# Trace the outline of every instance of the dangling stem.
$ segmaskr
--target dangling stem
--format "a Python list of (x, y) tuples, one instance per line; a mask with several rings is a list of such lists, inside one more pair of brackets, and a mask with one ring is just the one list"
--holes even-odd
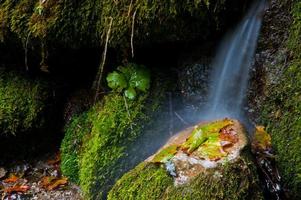
[(96, 89), (95, 97), (94, 99), (94, 103), (96, 102), (100, 88), (100, 84), (102, 79), (103, 72), (106, 60), (106, 56), (107, 52), (108, 44), (110, 36), (112, 24), (113, 23), (113, 19), (114, 18), (110, 17), (109, 27), (106, 36), (106, 38), (104, 50), (102, 55), (102, 59), (98, 70), (95, 83), (93, 85), (94, 89)]
[(29, 71), (28, 62), (28, 45), (30, 36), (30, 32), (29, 32), (26, 39), (25, 46), (25, 59), (24, 57), (25, 61), (24, 59), (25, 65), (26, 72), (27, 71)]
[(134, 28), (135, 24), (136, 10), (133, 15), (132, 21), (132, 25), (131, 38), (131, 45), (132, 55), (132, 59), (134, 56), (134, 46), (133, 42), (134, 38)]
[[(131, 118), (128, 106), (127, 101), (125, 95), (123, 95), (124, 100), (127, 113), (129, 120), (131, 119)], [(130, 124), (130, 127), (133, 132), (133, 127), (131, 122)]]

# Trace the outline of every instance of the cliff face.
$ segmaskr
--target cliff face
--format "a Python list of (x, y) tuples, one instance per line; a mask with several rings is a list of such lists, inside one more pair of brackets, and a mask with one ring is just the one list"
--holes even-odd
[(301, 156), (300, 152), (301, 146), (301, 137), (300, 132), (301, 122), (300, 118), (301, 108), (300, 100), (301, 76), (300, 70), (301, 66), (301, 7), (301, 1), (281, 1), (273, 0), (264, 18), (264, 25), (261, 38), (260, 37), (258, 52), (256, 56), (255, 71), (252, 80), (252, 89), (257, 92), (252, 92), (249, 100), (255, 111), (254, 120), (258, 123), (263, 123), (272, 137), (272, 143), (277, 155), (276, 160), (283, 179), (284, 187), (289, 190), (292, 199), (300, 199), (301, 195)]

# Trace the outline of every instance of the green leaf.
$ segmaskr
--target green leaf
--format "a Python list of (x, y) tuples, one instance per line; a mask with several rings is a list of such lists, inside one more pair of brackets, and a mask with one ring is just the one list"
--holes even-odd
[(154, 157), (152, 161), (150, 162), (157, 163), (165, 163), (167, 162), (177, 153), (178, 149), (178, 145), (172, 145), (170, 146), (169, 146), (162, 150), (156, 155)]
[(227, 153), (223, 151), (223, 149), (218, 138), (219, 137), (214, 137), (209, 140), (209, 139), (198, 148), (197, 152), (199, 157), (201, 157), (207, 159), (214, 160), (218, 160), (222, 158), (223, 157), (227, 156)]
[(145, 69), (147, 68), (140, 67), (133, 71), (133, 72), (130, 79), (129, 83), (131, 87), (136, 88), (141, 91), (146, 92), (150, 87), (150, 75), (149, 70)]
[(123, 74), (127, 81), (129, 81), (131, 77), (135, 70), (134, 65), (132, 64), (127, 65), (126, 67), (122, 66), (120, 66), (117, 68), (118, 70), (119, 71)]
[(129, 88), (126, 90), (125, 90), (124, 94), (127, 98), (131, 100), (135, 99), (136, 95), (137, 95), (135, 89), (134, 89), (130, 87), (131, 88)]
[(191, 134), (191, 135), (186, 142), (182, 145), (182, 149), (186, 149), (188, 153), (191, 153), (196, 149), (204, 142), (207, 140), (207, 136), (204, 133), (201, 128), (195, 128), (195, 129)]
[(189, 137), (186, 141), (181, 147), (182, 149), (187, 151), (187, 153), (191, 153), (194, 151), (201, 145), (208, 140), (218, 140), (219, 133), (221, 129), (229, 125), (233, 125), (233, 121), (228, 119), (223, 119), (225, 120), (214, 121), (216, 122), (209, 123), (202, 125), (199, 126), (194, 129)]
[(107, 79), (106, 77), (108, 84), (108, 86), (113, 89), (116, 90), (122, 91), (120, 90), (127, 88), (127, 84), (128, 85), (126, 80), (123, 74), (117, 72), (113, 72), (109, 74), (108, 73)]

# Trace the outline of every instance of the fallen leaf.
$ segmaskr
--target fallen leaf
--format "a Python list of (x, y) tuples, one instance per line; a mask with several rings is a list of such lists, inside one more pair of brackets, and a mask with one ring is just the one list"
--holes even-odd
[(23, 193), (27, 192), (30, 188), (29, 186), (25, 185), (17, 186), (19, 185), (10, 187), (4, 189), (4, 192), (9, 194), (12, 193)]
[(193, 130), (190, 136), (186, 141), (181, 147), (182, 150), (190, 154), (194, 151), (201, 145), (209, 138), (213, 136), (216, 136), (220, 131), (222, 129), (228, 126), (233, 125), (233, 121), (229, 119), (225, 118), (226, 119), (216, 121), (211, 123), (204, 124), (197, 127)]
[(223, 130), (222, 128), (219, 136), (219, 137), (221, 141), (226, 141), (232, 144), (234, 144), (238, 142), (238, 140), (237, 133), (232, 129), (223, 128)]
[(11, 176), (3, 181), (5, 183), (14, 183), (18, 181), (19, 179), (20, 178), (15, 175), (11, 175)]
[(53, 190), (58, 188), (58, 187), (66, 185), (68, 183), (68, 179), (64, 177), (62, 178), (58, 178), (51, 176), (45, 176), (47, 177), (43, 177), (41, 181), (41, 186), (47, 190)]
[(165, 163), (171, 159), (177, 152), (178, 150), (178, 146), (176, 145), (172, 145), (162, 150), (156, 155), (155, 156), (151, 162), (156, 163)]
[(68, 179), (66, 178), (60, 178), (62, 179), (58, 179), (54, 181), (51, 185), (49, 185), (47, 189), (49, 190), (53, 190), (61, 186), (63, 186), (67, 184), (68, 183)]
[(255, 129), (255, 131), (252, 142), (252, 150), (256, 152), (265, 151), (271, 148), (271, 137), (264, 129), (266, 128), (263, 126), (256, 126)]

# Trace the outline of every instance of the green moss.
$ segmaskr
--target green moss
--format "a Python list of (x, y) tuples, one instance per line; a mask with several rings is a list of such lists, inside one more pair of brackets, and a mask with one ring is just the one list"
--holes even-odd
[(97, 112), (92, 108), (91, 110), (83, 113), (78, 116), (74, 116), (71, 122), (66, 126), (65, 131), (65, 135), (61, 145), (61, 169), (63, 174), (69, 178), (72, 182), (79, 183), (79, 156), (82, 150), (82, 145), (84, 138), (88, 136), (91, 132), (92, 122)]
[(129, 199), (133, 200), (137, 199), (141, 200), (162, 199), (165, 190), (169, 187), (173, 185), (173, 181), (171, 176), (166, 173), (165, 169), (153, 164), (150, 164), (143, 162), (132, 170), (124, 175), (120, 180), (118, 180), (108, 195), (108, 199), (110, 200)]
[(48, 95), (42, 83), (35, 81), (31, 81), (15, 73), (10, 72), (6, 72), (0, 68), (0, 134), (15, 134), (19, 132), (25, 132), (31, 129), (35, 128), (39, 128), (43, 124), (43, 120), (42, 113), (45, 108), (46, 100)]
[(285, 70), (280, 79), (279, 83), (268, 88), (268, 94), (263, 106), (263, 111), (261, 115), (262, 121), (267, 127), (267, 131), (272, 135), (272, 144), (277, 154), (277, 163), (283, 178), (283, 181), (286, 188), (289, 189), (293, 199), (301, 199), (301, 155), (300, 151), (301, 147), (301, 137), (300, 133), (301, 125), (301, 94), (300, 90), (301, 86), (301, 38), (300, 39), (301, 31), (301, 2), (296, 1), (292, 6), (293, 23), (291, 27), (287, 46), (291, 52), (292, 58), (289, 65)]
[[(109, 23), (112, 19), (110, 46), (122, 46), (129, 49), (133, 20), (135, 24), (134, 29), (135, 41), (136, 45), (142, 41), (150, 40), (163, 41), (175, 41), (180, 40), (195, 39), (199, 37), (207, 37), (210, 31), (207, 26), (209, 21), (216, 24), (215, 21), (218, 17), (218, 12), (224, 9), (224, 1), (198, 0), (190, 0), (180, 1), (168, 0), (170, 1), (140, 0), (135, 1), (127, 0), (116, 1), (106, 0), (81, 0), (77, 1), (61, 0), (48, 0), (43, 2), (39, 0), (23, 0), (17, 1), (5, 0), (0, 2), (0, 19), (2, 23), (1, 32), (1, 38), (5, 40), (6, 30), (16, 33), (24, 42), (28, 36), (39, 38), (44, 40), (76, 46), (80, 44), (92, 44), (97, 47), (102, 42), (109, 27)], [(189, 22), (190, 28), (186, 27)], [(209, 27), (216, 28), (214, 25)]]
[(229, 163), (217, 169), (213, 169), (201, 174), (186, 185), (178, 186), (174, 186), (172, 178), (167, 173), (164, 169), (157, 165), (149, 163), (142, 163), (134, 169), (123, 176), (114, 186), (108, 195), (108, 200), (117, 200), (121, 199), (128, 200), (132, 200), (136, 199), (143, 200), (161, 199), (168, 200), (184, 200), (229, 199), (263, 199), (262, 194), (258, 186), (258, 181), (255, 168), (253, 163), (249, 157), (249, 153), (244, 152), (241, 159), (240, 159), (234, 164)]
[(144, 103), (147, 96), (140, 97), (134, 101), (128, 101), (128, 113), (125, 104), (124, 96), (118, 95), (110, 95), (105, 98), (102, 106), (92, 124), (91, 136), (84, 146), (84, 150), (81, 158), (80, 167), (80, 184), (83, 190), (86, 195), (87, 199), (99, 199), (104, 191), (109, 187), (112, 180), (119, 172), (123, 165), (118, 160), (125, 156), (125, 150), (127, 145), (139, 135), (141, 127), (136, 123), (145, 119), (144, 112)]

